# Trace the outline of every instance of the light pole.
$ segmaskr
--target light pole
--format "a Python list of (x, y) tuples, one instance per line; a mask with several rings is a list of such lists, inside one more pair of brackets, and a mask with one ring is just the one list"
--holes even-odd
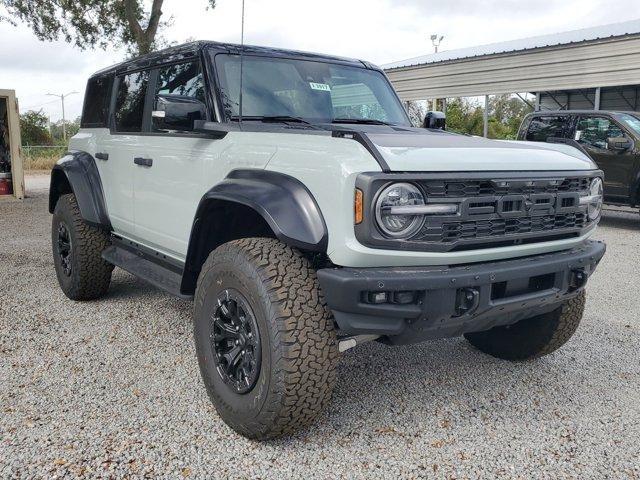
[(79, 92), (75, 91), (74, 91), (64, 94), (57, 94), (47, 93), (46, 95), (50, 96), (54, 96), (59, 98), (61, 99), (62, 109), (62, 115), (63, 125), (62, 123), (63, 131), (63, 140), (66, 145), (66, 127), (65, 108), (64, 103), (65, 97), (67, 97), (73, 94), (77, 94)]
[[(444, 38), (444, 35), (438, 36), (438, 34), (432, 34), (430, 37), (434, 50), (435, 53), (438, 53), (438, 49), (441, 42)], [(437, 110), (438, 106), (438, 99), (436, 98), (434, 99), (433, 100), (433, 110)]]
[(435, 53), (438, 53), (438, 49), (441, 42), (444, 38), (444, 36), (438, 36), (438, 34), (432, 34), (430, 37), (431, 40), (434, 48)]

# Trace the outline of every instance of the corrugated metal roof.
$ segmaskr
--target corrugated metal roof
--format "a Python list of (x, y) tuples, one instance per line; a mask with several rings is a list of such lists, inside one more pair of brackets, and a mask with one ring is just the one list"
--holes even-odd
[(490, 44), (429, 54), (383, 65), (383, 69), (390, 69), (442, 62), (467, 58), (548, 47), (556, 46), (621, 36), (640, 34), (640, 19), (623, 22), (564, 32)]

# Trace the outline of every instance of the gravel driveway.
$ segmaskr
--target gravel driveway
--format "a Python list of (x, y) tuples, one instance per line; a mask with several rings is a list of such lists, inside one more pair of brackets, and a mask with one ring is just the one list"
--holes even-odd
[(640, 215), (607, 211), (597, 236), (608, 243), (608, 252), (590, 283), (587, 310), (581, 327), (565, 348), (541, 360), (516, 364), (497, 360), (474, 350), (461, 338), (392, 349), (373, 342), (345, 353), (340, 363), (338, 384), (330, 408), (311, 429), (286, 439), (257, 444), (238, 436), (218, 418), (206, 395), (198, 372), (192, 337), (191, 304), (168, 296), (117, 268), (108, 297), (99, 301), (77, 304), (66, 299), (58, 287), (51, 260), (45, 177), (29, 177), (26, 184), (32, 196), (23, 202), (0, 200), (0, 477), (99, 477), (148, 476), (206, 478), (362, 478), (366, 477), (527, 478), (640, 478)]

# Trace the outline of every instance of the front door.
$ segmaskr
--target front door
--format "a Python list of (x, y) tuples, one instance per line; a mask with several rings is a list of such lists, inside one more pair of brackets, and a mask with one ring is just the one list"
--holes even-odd
[(193, 220), (200, 200), (206, 190), (203, 170), (206, 157), (215, 154), (218, 141), (193, 133), (194, 121), (207, 119), (204, 80), (199, 60), (160, 67), (153, 72), (153, 92), (147, 97), (151, 108), (147, 111), (149, 131), (132, 154), (137, 159), (134, 170), (136, 235), (145, 245), (180, 260), (185, 259)]
[(606, 141), (611, 138), (618, 138), (622, 137), (632, 140), (614, 120), (608, 117), (593, 115), (585, 115), (580, 117), (576, 128), (575, 138), (590, 154), (604, 174), (604, 195), (614, 200), (626, 199), (629, 194), (629, 185), (628, 180), (629, 172), (633, 165), (632, 149), (624, 151), (610, 150)]

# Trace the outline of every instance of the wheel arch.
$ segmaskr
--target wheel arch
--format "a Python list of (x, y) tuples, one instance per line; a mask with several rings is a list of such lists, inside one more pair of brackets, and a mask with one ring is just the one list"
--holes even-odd
[(276, 238), (286, 244), (305, 251), (326, 252), (328, 241), (327, 227), (319, 207), (310, 191), (298, 180), (288, 175), (264, 170), (243, 169), (233, 171), (221, 182), (209, 190), (200, 201), (193, 221), (181, 287), (182, 293), (189, 294), (194, 292), (201, 267), (212, 250), (228, 241), (257, 236)]
[(74, 193), (83, 220), (92, 225), (112, 229), (106, 207), (103, 190), (99, 173), (93, 157), (85, 152), (69, 152), (60, 159), (53, 168), (50, 181), (49, 200), (49, 212), (54, 213), (57, 202), (62, 194)]

